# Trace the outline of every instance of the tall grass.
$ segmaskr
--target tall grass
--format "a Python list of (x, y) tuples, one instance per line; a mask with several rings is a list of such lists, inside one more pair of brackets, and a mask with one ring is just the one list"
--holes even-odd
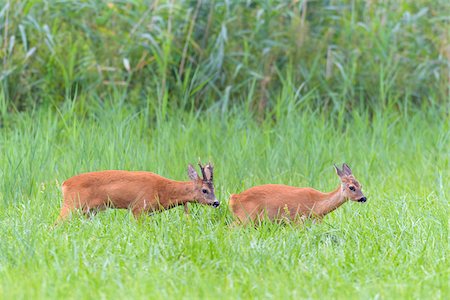
[(283, 89), (283, 78), (289, 78), (294, 84), (292, 92), (300, 96), (311, 94), (313, 104), (331, 110), (341, 106), (371, 108), (388, 106), (387, 100), (406, 99), (410, 105), (446, 105), (449, 94), (449, 3), (443, 0), (397, 1), (282, 1), (278, 0), (256, 1), (118, 1), (40, 1), (4, 0), (0, 15), (0, 53), (1, 65), (0, 82), (10, 110), (31, 109), (39, 105), (59, 105), (67, 98), (77, 97), (85, 100), (88, 107), (98, 105), (97, 95), (103, 98), (115, 91), (125, 94), (128, 102), (141, 108), (145, 107), (164, 118), (173, 107), (189, 110), (205, 108), (215, 104), (225, 107), (247, 101), (261, 117), (276, 104), (271, 100)]
[[(127, 2), (6, 0), (0, 7), (0, 278), (0, 299), (79, 298), (172, 298), (203, 299), (292, 298), (367, 298), (448, 299), (448, 205), (450, 169), (448, 3), (442, 0), (396, 1), (142, 1)], [(148, 170), (173, 179), (187, 179), (186, 166), (200, 159), (214, 162), (216, 194), (223, 204), (217, 209), (191, 205), (192, 216), (184, 217), (181, 207), (137, 221), (126, 211), (107, 210), (89, 221), (77, 216), (51, 231), (61, 203), (60, 182), (77, 173), (104, 169)], [(229, 195), (258, 184), (273, 183), (313, 187), (326, 192), (339, 184), (331, 164), (344, 162), (351, 166), (369, 200), (367, 204), (348, 203), (326, 217), (322, 224), (292, 225), (263, 224), (260, 228), (229, 228), (232, 216), (226, 207)]]
[[(80, 102), (62, 109), (58, 114), (42, 109), (33, 114), (19, 114), (5, 123), (0, 135), (0, 172), (2, 180), (0, 190), (0, 299), (39, 298), (227, 298), (407, 298), (438, 299), (448, 297), (448, 234), (449, 122), (443, 122), (445, 110), (410, 111), (400, 115), (396, 110), (349, 112), (345, 119), (321, 111), (295, 107), (295, 100), (285, 100), (277, 120), (255, 121), (245, 107), (224, 115), (219, 106), (200, 114), (185, 112), (156, 124), (149, 123), (145, 111), (136, 111), (119, 100), (93, 110), (82, 118), (76, 113)], [(187, 179), (186, 164), (199, 158), (215, 162), (216, 194), (223, 204), (217, 210), (191, 205), (192, 215), (186, 218), (181, 207), (137, 221), (126, 211), (107, 210), (89, 221), (78, 216), (54, 230), (48, 230), (57, 216), (61, 201), (59, 186), (64, 179), (80, 172), (105, 169), (149, 170), (174, 179)], [(259, 228), (228, 228), (232, 218), (227, 208), (228, 195), (261, 183), (281, 183), (299, 186), (311, 186), (324, 191), (333, 189), (339, 184), (331, 164), (345, 161), (351, 166), (369, 199), (368, 204), (348, 203), (325, 218), (324, 223), (303, 227), (265, 224)]]

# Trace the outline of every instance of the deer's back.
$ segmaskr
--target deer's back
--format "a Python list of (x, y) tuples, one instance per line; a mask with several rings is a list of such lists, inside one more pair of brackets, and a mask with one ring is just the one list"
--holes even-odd
[(239, 199), (244, 202), (262, 200), (283, 201), (287, 199), (297, 199), (300, 201), (305, 198), (307, 198), (312, 194), (321, 193), (314, 189), (306, 187), (307, 188), (302, 188), (290, 186), (279, 184), (267, 184), (253, 187), (246, 190), (239, 194)]
[(133, 171), (111, 170), (106, 170), (108, 171), (103, 171), (84, 173), (74, 176), (64, 181), (63, 186), (68, 187), (76, 187), (81, 188), (98, 187), (107, 185), (116, 184), (145, 184), (149, 182), (164, 181), (168, 179), (153, 173), (144, 171)]
[(142, 171), (132, 171), (111, 170), (105, 171), (85, 173), (74, 176), (66, 180), (62, 186), (63, 194), (65, 201), (71, 201), (78, 199), (83, 202), (98, 201), (103, 202), (110, 200), (117, 206), (121, 207), (129, 205), (129, 203), (145, 196), (151, 200), (158, 195), (158, 189), (161, 184), (169, 180), (154, 173)]
[(311, 188), (301, 188), (278, 184), (268, 184), (250, 188), (239, 194), (230, 196), (230, 209), (241, 219), (248, 217), (253, 218), (260, 214), (267, 213), (271, 219), (284, 210), (289, 211), (290, 215), (293, 216), (299, 213), (307, 212), (313, 201), (320, 192)]

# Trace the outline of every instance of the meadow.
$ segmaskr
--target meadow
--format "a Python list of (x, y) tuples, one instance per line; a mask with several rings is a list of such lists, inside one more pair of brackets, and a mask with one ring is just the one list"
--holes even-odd
[[(91, 115), (88, 121), (82, 121), (69, 111), (56, 115), (50, 111), (18, 116), (1, 136), (2, 154), (0, 161), (2, 173), (1, 193), (0, 294), (1, 299), (40, 298), (231, 298), (444, 298), (448, 293), (448, 156), (449, 128), (438, 111), (416, 112), (409, 114), (385, 111), (371, 115), (360, 112), (350, 113), (345, 122), (316, 111), (292, 112), (275, 124), (270, 120), (261, 124), (252, 120), (244, 110), (224, 114), (214, 111), (197, 115), (181, 114), (179, 118), (149, 126), (144, 113), (133, 113), (123, 106)], [(187, 180), (186, 165), (198, 159), (214, 161), (216, 194), (223, 204), (217, 209), (191, 204), (191, 217), (184, 216), (182, 207), (136, 221), (128, 211), (108, 210), (89, 220), (77, 216), (54, 230), (50, 229), (58, 214), (61, 202), (60, 185), (63, 180), (80, 172), (105, 169), (149, 170), (170, 178)], [(227, 208), (229, 195), (261, 183), (281, 183), (299, 186), (311, 186), (324, 191), (335, 189), (339, 182), (331, 164), (345, 161), (350, 165), (369, 199), (367, 203), (348, 203), (326, 217), (323, 223), (304, 226), (265, 224), (258, 228), (229, 228), (232, 217)]]
[[(0, 299), (434, 299), (449, 298), (448, 230), (450, 161), (449, 75), (450, 63), (448, 1), (223, 1), (37, 1), (11, 0), (0, 8), (0, 264)], [(127, 210), (107, 210), (88, 220), (78, 215), (53, 229), (62, 202), (61, 182), (78, 173), (106, 169), (147, 170), (175, 180), (188, 180), (187, 166), (200, 160), (214, 163), (216, 196), (222, 204), (216, 209), (190, 203), (191, 214), (185, 217), (182, 206), (137, 220)], [(274, 183), (313, 187), (322, 191), (332, 191), (340, 184), (332, 165), (348, 162), (368, 199), (365, 204), (349, 201), (318, 224), (274, 224), (266, 222), (257, 227), (232, 227), (233, 217), (226, 206), (230, 195), (259, 184)]]

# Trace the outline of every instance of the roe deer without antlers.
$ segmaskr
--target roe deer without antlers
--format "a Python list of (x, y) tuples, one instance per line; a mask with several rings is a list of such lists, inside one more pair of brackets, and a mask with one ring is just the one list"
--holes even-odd
[(192, 165), (188, 165), (188, 175), (191, 181), (183, 182), (171, 180), (150, 172), (138, 171), (126, 171), (114, 170), (85, 173), (70, 178), (62, 183), (63, 203), (57, 222), (66, 219), (72, 211), (79, 210), (85, 214), (94, 214), (107, 208), (131, 209), (133, 214), (137, 218), (143, 213), (150, 213), (172, 208), (179, 205), (184, 205), (187, 214), (187, 202), (196, 202), (217, 207), (221, 203), (215, 198), (213, 182), (213, 168), (211, 164), (203, 166), (199, 163), (203, 178), (199, 177)]
[(311, 188), (301, 188), (277, 184), (269, 184), (253, 187), (239, 194), (235, 194), (231, 195), (229, 204), (232, 211), (240, 223), (244, 224), (250, 222), (259, 221), (267, 216), (270, 220), (304, 220), (308, 218), (312, 218), (320, 220), (327, 214), (339, 207), (349, 199), (354, 201), (363, 202), (367, 201), (361, 190), (362, 187), (353, 175), (351, 170), (348, 165), (344, 163), (341, 170), (335, 165), (335, 170), (341, 181), (341, 185), (335, 190), (328, 193), (324, 193)]

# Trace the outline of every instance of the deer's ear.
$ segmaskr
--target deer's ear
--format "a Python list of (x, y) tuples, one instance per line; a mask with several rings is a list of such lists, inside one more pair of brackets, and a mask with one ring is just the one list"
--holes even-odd
[(209, 181), (213, 181), (213, 165), (212, 167), (211, 163), (208, 163), (204, 168), (204, 180)]
[(199, 179), (199, 177), (193, 166), (190, 163), (188, 166), (188, 175), (191, 180), (195, 181)]
[(344, 163), (342, 167), (343, 172), (347, 175), (352, 175), (352, 171), (349, 166), (345, 163)]
[(334, 166), (336, 173), (339, 177), (343, 177), (344, 175), (343, 171), (341, 171), (334, 163)]

